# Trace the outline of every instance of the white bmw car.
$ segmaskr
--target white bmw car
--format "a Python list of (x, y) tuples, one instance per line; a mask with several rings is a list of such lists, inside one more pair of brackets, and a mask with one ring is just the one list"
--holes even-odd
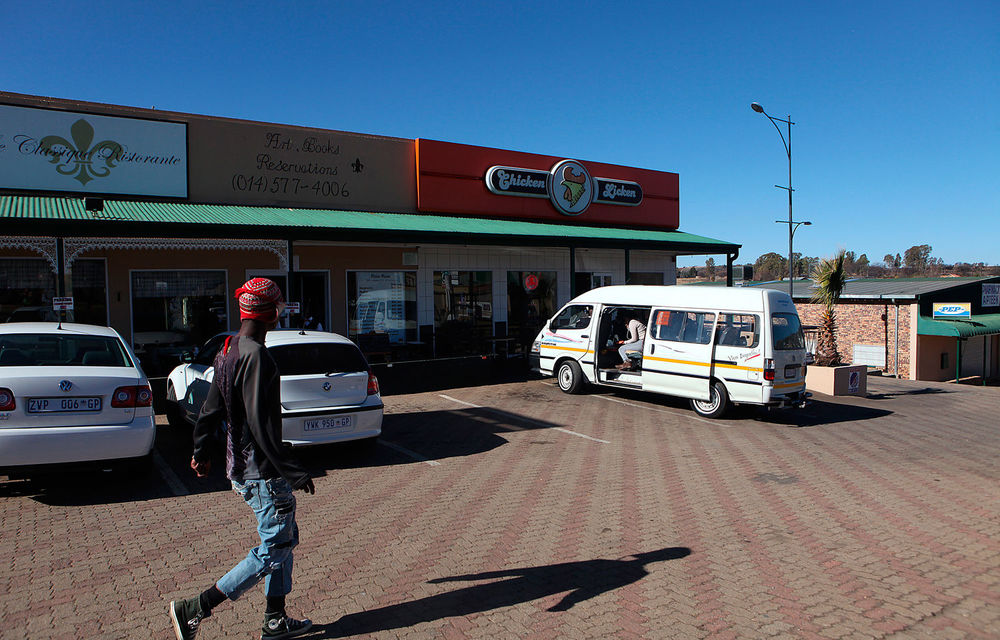
[(155, 433), (151, 388), (133, 352), (114, 329), (82, 324), (40, 322), (0, 324), (0, 468), (7, 470), (38, 465), (128, 459), (143, 461), (151, 456)]
[[(353, 342), (338, 334), (318, 331), (272, 330), (266, 334), (265, 344), (276, 362), (280, 373), (283, 440), (295, 446), (369, 439), (373, 440), (381, 434), (383, 407), (377, 380), (360, 350)], [(214, 374), (213, 362), (226, 337), (232, 333), (218, 335), (209, 340), (196, 356), (186, 356), (187, 362), (178, 366), (169, 374), (167, 386), (167, 416), (171, 424), (194, 423), (207, 396)]]

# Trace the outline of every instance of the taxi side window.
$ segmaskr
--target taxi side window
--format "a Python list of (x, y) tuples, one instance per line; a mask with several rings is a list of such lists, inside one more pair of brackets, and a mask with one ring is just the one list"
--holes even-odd
[(593, 308), (592, 305), (570, 305), (562, 310), (553, 320), (550, 327), (551, 330), (568, 329), (584, 329), (590, 325)]
[(657, 310), (654, 315), (654, 338), (660, 340), (701, 344), (707, 344), (711, 341), (712, 330), (715, 320), (715, 313), (669, 310)]
[(760, 333), (759, 328), (759, 321), (757, 316), (749, 314), (720, 314), (718, 330), (716, 334), (716, 344), (722, 346), (745, 347), (749, 348), (758, 346)]

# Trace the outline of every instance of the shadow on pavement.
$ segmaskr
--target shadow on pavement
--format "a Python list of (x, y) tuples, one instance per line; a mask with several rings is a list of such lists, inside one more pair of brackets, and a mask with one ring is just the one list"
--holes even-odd
[(925, 387), (925, 388), (909, 390), (871, 394), (866, 395), (868, 399), (879, 400), (890, 399), (902, 396), (921, 395), (928, 395), (954, 393), (953, 391), (937, 388)]
[(566, 611), (581, 602), (639, 581), (650, 573), (645, 565), (683, 558), (691, 554), (691, 549), (684, 547), (670, 547), (655, 551), (636, 554), (613, 560), (599, 559), (430, 579), (428, 584), (441, 584), (459, 582), (490, 581), (410, 601), (346, 615), (333, 623), (315, 626), (304, 638), (334, 638), (406, 628), (425, 622), (483, 612), (527, 602), (569, 591), (559, 602), (546, 610), (552, 612)]
[(769, 410), (759, 409), (750, 418), (756, 421), (771, 424), (798, 427), (816, 427), (846, 422), (869, 420), (891, 415), (892, 411), (855, 405), (813, 400), (805, 409), (775, 409)]
[[(386, 415), (383, 424), (382, 445), (369, 441), (351, 442), (297, 448), (296, 453), (314, 477), (322, 477), (331, 471), (341, 469), (383, 467), (485, 453), (508, 443), (501, 433), (518, 430), (554, 428), (561, 425), (534, 420), (488, 408), (467, 408), (450, 411), (433, 411)], [(125, 468), (106, 471), (96, 467), (58, 467), (30, 475), (24, 480), (0, 481), (0, 497), (26, 496), (50, 506), (79, 506), (137, 501), (231, 490), (231, 484), (225, 476), (224, 449), (220, 446), (213, 457), (211, 474), (205, 478), (197, 478), (189, 466), (193, 446), (191, 428), (158, 425), (152, 465), (141, 468)]]

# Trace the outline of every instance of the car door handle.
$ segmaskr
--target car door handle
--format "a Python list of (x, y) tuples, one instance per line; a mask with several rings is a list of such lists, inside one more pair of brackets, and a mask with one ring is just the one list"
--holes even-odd
[(655, 352), (655, 344), (651, 344), (650, 349), (650, 354), (656, 353)]
[(584, 334), (580, 336), (583, 338), (589, 338), (589, 335), (588, 334)]

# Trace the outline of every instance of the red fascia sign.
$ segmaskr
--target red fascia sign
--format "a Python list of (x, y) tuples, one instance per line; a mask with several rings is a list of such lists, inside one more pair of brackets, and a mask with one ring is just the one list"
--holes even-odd
[(673, 230), (679, 226), (679, 174), (614, 165), (571, 160), (563, 158), (429, 140), (416, 139), (417, 188), (417, 209), (426, 212), (562, 223), (638, 227)]

